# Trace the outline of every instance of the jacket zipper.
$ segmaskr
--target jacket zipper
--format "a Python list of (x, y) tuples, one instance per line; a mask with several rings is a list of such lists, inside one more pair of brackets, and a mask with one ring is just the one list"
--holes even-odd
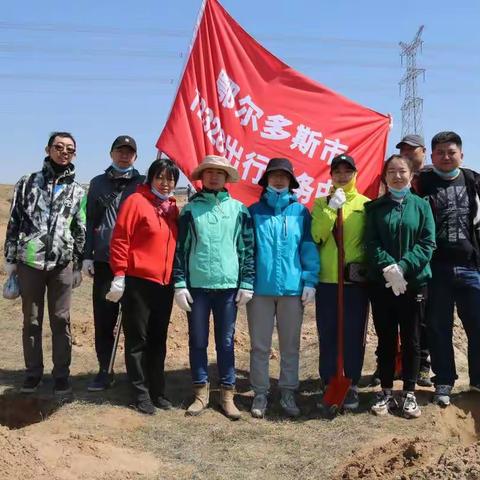
[(52, 185), (52, 190), (50, 196), (49, 216), (47, 224), (47, 243), (46, 247), (45, 256), (44, 270), (47, 270), (47, 265), (50, 252), (51, 252), (53, 240), (53, 235), (50, 235), (50, 231), (52, 218), (52, 209), (54, 197), (55, 188), (58, 180), (58, 178), (54, 178)]

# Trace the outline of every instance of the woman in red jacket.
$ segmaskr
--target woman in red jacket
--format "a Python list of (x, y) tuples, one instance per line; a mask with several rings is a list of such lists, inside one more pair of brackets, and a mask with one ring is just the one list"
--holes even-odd
[(110, 248), (110, 263), (114, 276), (107, 299), (117, 303), (122, 297), (123, 315), (122, 320), (125, 338), (125, 357), (127, 373), (133, 388), (135, 406), (140, 412), (151, 415), (155, 413), (155, 407), (169, 410), (172, 406), (165, 396), (164, 364), (166, 353), (167, 332), (173, 301), (172, 266), (176, 244), (178, 208), (172, 194), (179, 177), (179, 169), (169, 159), (160, 159), (153, 162), (148, 171), (146, 184), (139, 186), (136, 193), (127, 198), (121, 207), (113, 233)]

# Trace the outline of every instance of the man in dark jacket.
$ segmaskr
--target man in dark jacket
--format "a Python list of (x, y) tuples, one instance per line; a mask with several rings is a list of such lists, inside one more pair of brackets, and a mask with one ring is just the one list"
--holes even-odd
[(108, 301), (105, 297), (110, 288), (113, 276), (109, 263), (109, 253), (110, 241), (120, 205), (130, 195), (135, 192), (138, 185), (144, 182), (144, 178), (133, 166), (137, 156), (137, 148), (135, 140), (131, 136), (123, 135), (116, 138), (112, 145), (110, 153), (112, 164), (106, 169), (104, 173), (93, 178), (90, 183), (87, 200), (87, 231), (83, 264), (83, 272), (93, 278), (93, 306), (95, 333), (95, 345), (99, 366), (99, 372), (88, 387), (88, 391), (101, 391), (111, 386), (113, 382), (113, 375), (108, 372), (109, 363), (114, 341), (114, 329), (119, 310), (119, 304)]
[(419, 194), (428, 198), (435, 218), (437, 247), (431, 263), (432, 279), (429, 285), (427, 312), (427, 327), (435, 387), (434, 402), (444, 407), (450, 404), (451, 391), (457, 378), (452, 340), (455, 304), (468, 339), (468, 361), (471, 390), (480, 392), (480, 240), (479, 232), (480, 222), (480, 176), (472, 170), (460, 167), (463, 160), (462, 143), (460, 136), (453, 132), (440, 132), (432, 138), (432, 169), (420, 173), (417, 185), (417, 190)]
[(85, 192), (81, 185), (75, 181), (75, 169), (72, 162), (76, 152), (76, 142), (69, 132), (53, 132), (45, 149), (47, 154), (41, 171), (22, 177), (15, 187), (4, 249), (6, 262), (5, 269), (8, 275), (17, 272), (22, 300), (22, 308), (24, 317), (22, 337), (26, 371), (26, 376), (21, 391), (25, 393), (34, 393), (40, 384), (43, 375), (42, 326), (46, 291), (52, 338), (54, 393), (60, 395), (69, 394), (71, 390), (69, 379), (71, 356), (70, 310), (71, 290), (81, 284), (81, 260), (85, 239)]

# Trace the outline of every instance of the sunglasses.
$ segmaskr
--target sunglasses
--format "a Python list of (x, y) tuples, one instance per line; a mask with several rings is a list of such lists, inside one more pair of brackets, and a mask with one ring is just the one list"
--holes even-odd
[(64, 150), (66, 151), (68, 155), (73, 155), (76, 153), (76, 149), (72, 147), (68, 146), (64, 146), (63, 144), (53, 144), (52, 147), (58, 152), (63, 152)]

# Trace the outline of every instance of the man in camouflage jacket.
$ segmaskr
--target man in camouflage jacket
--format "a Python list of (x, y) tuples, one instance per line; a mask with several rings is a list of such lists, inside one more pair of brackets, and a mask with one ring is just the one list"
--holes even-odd
[(33, 393), (40, 384), (43, 373), (42, 330), (45, 291), (46, 291), (52, 338), (54, 390), (56, 394), (65, 394), (71, 391), (68, 378), (71, 359), (70, 308), (71, 290), (80, 284), (82, 255), (85, 241), (85, 192), (81, 185), (74, 180), (75, 170), (72, 161), (75, 155), (76, 145), (73, 136), (66, 132), (56, 132), (51, 135), (46, 148), (47, 156), (41, 171), (22, 177), (15, 187), (5, 244), (5, 271), (10, 275), (16, 272), (18, 276), (24, 317), (23, 330), (23, 347), (27, 374), (21, 391), (25, 393)]

